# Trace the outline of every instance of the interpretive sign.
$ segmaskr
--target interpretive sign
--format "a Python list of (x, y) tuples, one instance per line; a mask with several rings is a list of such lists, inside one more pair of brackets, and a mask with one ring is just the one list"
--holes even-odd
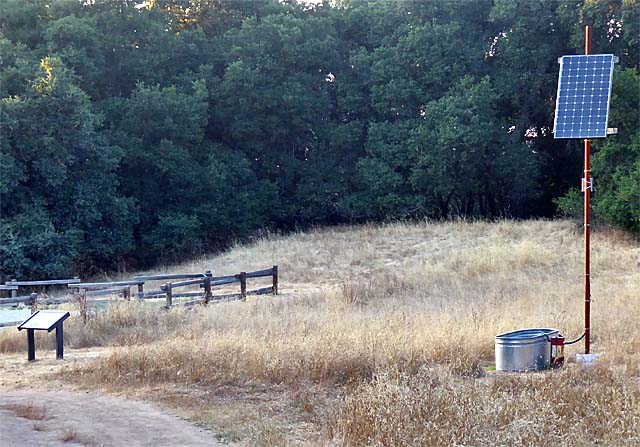
[(63, 322), (70, 316), (70, 312), (60, 311), (37, 311), (26, 320), (18, 326), (18, 331), (26, 329), (28, 338), (28, 361), (35, 361), (35, 341), (34, 330), (45, 330), (49, 332), (56, 328), (56, 358), (63, 359)]

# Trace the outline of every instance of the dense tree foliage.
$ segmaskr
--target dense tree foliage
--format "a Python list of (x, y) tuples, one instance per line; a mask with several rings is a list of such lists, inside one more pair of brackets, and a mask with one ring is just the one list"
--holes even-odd
[(578, 211), (581, 164), (580, 141), (553, 140), (552, 127), (559, 55), (581, 53), (584, 24), (594, 26), (593, 49), (618, 55), (609, 125), (620, 128), (617, 136), (594, 143), (595, 213), (604, 222), (640, 232), (640, 80), (638, 73), (640, 6), (637, 0), (431, 0), (343, 0), (313, 4), (288, 0), (116, 0), (91, 2), (74, 0), (0, 0), (0, 276), (57, 276), (156, 263), (215, 249), (261, 228), (290, 229), (302, 226), (394, 218), (513, 217), (547, 216)]

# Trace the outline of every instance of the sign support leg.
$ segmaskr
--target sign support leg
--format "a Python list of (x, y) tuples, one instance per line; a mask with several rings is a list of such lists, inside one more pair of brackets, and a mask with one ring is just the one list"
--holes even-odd
[(64, 341), (63, 328), (63, 324), (59, 324), (56, 328), (56, 358), (59, 359), (63, 359), (64, 349)]
[(33, 362), (31, 361), (35, 361), (35, 341), (34, 330), (32, 329), (27, 329), (28, 347), (28, 361)]

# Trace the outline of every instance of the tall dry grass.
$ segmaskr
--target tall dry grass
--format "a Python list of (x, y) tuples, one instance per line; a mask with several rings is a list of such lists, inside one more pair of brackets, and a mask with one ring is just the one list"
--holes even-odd
[(362, 384), (349, 394), (328, 419), (329, 436), (339, 445), (414, 446), (463, 445), (479, 446), (490, 445), (510, 446), (521, 445), (585, 446), (590, 445), (628, 446), (640, 444), (640, 388), (623, 373), (602, 365), (589, 370), (573, 367), (560, 371), (531, 375), (513, 375), (480, 380), (461, 379), (442, 368), (425, 368), (411, 375), (391, 370), (376, 374), (371, 381)]
[[(163, 311), (158, 304), (120, 301), (112, 303), (102, 311), (95, 311), (90, 314), (87, 324), (83, 324), (80, 317), (73, 317), (65, 322), (65, 345), (71, 348), (78, 348), (112, 346), (133, 346), (147, 343), (151, 343), (172, 335), (176, 329), (189, 324), (189, 315), (185, 309), (174, 309), (170, 312)], [(26, 336), (12, 328), (0, 333), (0, 353), (26, 351), (27, 347)], [(39, 349), (55, 349), (55, 337), (36, 330), (36, 343)], [(61, 308), (73, 312), (77, 312), (73, 305), (66, 305)]]
[[(493, 361), (493, 337), (498, 333), (525, 327), (556, 327), (571, 338), (582, 333), (582, 241), (580, 231), (568, 221), (409, 223), (327, 229), (283, 237), (269, 237), (214, 258), (199, 260), (174, 268), (180, 272), (210, 269), (223, 273), (280, 265), (282, 295), (201, 308), (185, 314), (171, 312), (155, 319), (150, 315), (130, 323), (128, 308), (121, 317), (106, 317), (89, 339), (96, 343), (122, 346), (78, 373), (84, 381), (123, 385), (168, 383), (213, 386), (255, 381), (301, 388), (311, 382), (342, 390), (343, 398), (326, 402), (327, 417), (316, 427), (327, 432), (327, 442), (340, 445), (535, 445), (549, 439), (552, 444), (632, 444), (638, 441), (640, 406), (636, 380), (640, 377), (639, 274), (640, 249), (635, 239), (597, 232), (592, 239), (593, 350), (600, 354), (599, 367), (589, 372), (570, 364), (564, 371), (536, 375), (504, 376), (485, 371)], [(581, 345), (567, 348), (570, 355)]]

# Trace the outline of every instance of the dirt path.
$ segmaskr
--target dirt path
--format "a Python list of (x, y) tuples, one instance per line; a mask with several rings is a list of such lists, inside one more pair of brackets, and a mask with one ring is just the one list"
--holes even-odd
[(221, 446), (212, 433), (200, 428), (180, 419), (169, 411), (159, 409), (147, 403), (93, 393), (58, 391), (9, 390), (0, 393), (0, 446), (62, 446), (75, 445), (100, 446)]
[(60, 375), (109, 352), (109, 348), (69, 349), (65, 361), (56, 360), (54, 351), (43, 350), (37, 351), (37, 362), (27, 363), (24, 352), (0, 355), (0, 447), (29, 445), (37, 447), (52, 446), (111, 446), (115, 447), (156, 446), (220, 446), (213, 433), (181, 419), (172, 412), (142, 401), (113, 396), (93, 391), (85, 391), (59, 379)]

